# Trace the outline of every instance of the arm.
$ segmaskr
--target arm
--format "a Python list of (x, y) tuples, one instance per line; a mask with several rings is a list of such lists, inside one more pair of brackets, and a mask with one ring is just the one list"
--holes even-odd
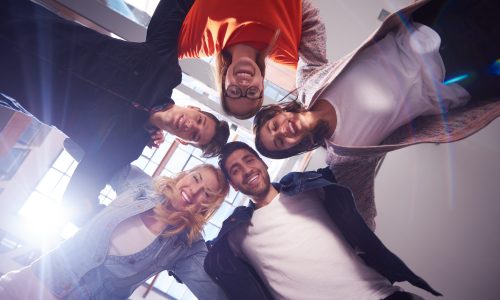
[(366, 264), (374, 269), (384, 276), (392, 283), (396, 281), (406, 281), (437, 296), (442, 295), (433, 289), (428, 283), (411, 271), (401, 259), (389, 250), (367, 225), (357, 210), (351, 191), (347, 188), (339, 185), (329, 185), (324, 187), (325, 195), (325, 205), (329, 214), (334, 222), (342, 233), (347, 242), (356, 250), (360, 252), (359, 256), (364, 260)]
[(299, 47), (299, 60), (297, 70), (297, 75), (296, 79), (298, 88), (300, 87), (300, 83), (304, 81), (315, 67), (320, 66), (327, 63), (328, 61), (326, 57), (326, 31), (324, 23), (320, 19), (319, 14), (319, 10), (313, 6), (310, 0), (303, 0), (302, 27), (301, 41)]
[(193, 293), (197, 298), (201, 300), (205, 299), (210, 300), (227, 299), (227, 298), (223, 291), (208, 275), (203, 268), (203, 264), (208, 251), (203, 240), (198, 241), (193, 243), (190, 250), (191, 254), (187, 257), (176, 264), (173, 271), (177, 277), (181, 279)]
[(126, 166), (139, 157), (149, 138), (148, 134), (141, 128), (137, 128), (133, 129), (126, 126), (121, 126), (119, 122), (109, 134), (104, 142), (96, 151), (86, 153), (82, 160), (79, 164), (71, 178), (63, 197), (63, 204), (71, 210), (71, 217), (77, 225), (83, 225), (103, 208), (99, 203), (98, 197), (100, 192), (111, 179), (113, 175), (122, 168)]
[(177, 49), (178, 36), (184, 20), (192, 5), (195, 0), (161, 0), (154, 13), (148, 26), (147, 33), (146, 42), (153, 44), (159, 49), (167, 49), (174, 46)]

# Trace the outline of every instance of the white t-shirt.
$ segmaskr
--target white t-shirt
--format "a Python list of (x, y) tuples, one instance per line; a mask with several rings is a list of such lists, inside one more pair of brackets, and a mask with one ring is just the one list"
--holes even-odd
[(467, 91), (457, 84), (444, 85), (445, 68), (439, 50), (441, 40), (438, 34), (429, 27), (416, 23), (410, 23), (408, 27), (391, 32), (381, 40), (361, 52), (323, 93), (320, 98), (324, 99), (334, 106), (337, 112), (337, 128), (329, 141), (342, 146), (368, 146), (377, 145), (397, 128), (409, 122), (420, 115), (438, 114), (451, 108), (463, 105), (469, 100), (470, 96)]
[(292, 197), (280, 194), (268, 205), (256, 210), (253, 215), (250, 226), (238, 228), (229, 236), (230, 244), (237, 255), (249, 261), (263, 280), (268, 286), (273, 296), (277, 299), (354, 299), (358, 300), (367, 299), (382, 299), (401, 289), (396, 286), (392, 286), (389, 281), (377, 272), (366, 265), (346, 242), (328, 215), (321, 200), (323, 196), (317, 190)]
[(154, 241), (157, 236), (148, 229), (142, 220), (140, 214), (131, 217), (121, 222), (113, 232), (110, 240), (109, 255), (122, 256), (131, 255), (139, 252), (144, 249)]

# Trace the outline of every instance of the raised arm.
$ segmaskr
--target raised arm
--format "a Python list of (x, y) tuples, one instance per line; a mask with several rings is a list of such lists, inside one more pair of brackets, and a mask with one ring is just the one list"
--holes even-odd
[(139, 128), (128, 130), (123, 126), (115, 126), (101, 146), (95, 151), (88, 151), (79, 164), (71, 178), (63, 198), (63, 204), (71, 210), (71, 217), (77, 225), (83, 225), (104, 207), (99, 204), (98, 196), (100, 192), (111, 179), (113, 175), (139, 157), (143, 149), (149, 140), (149, 136), (143, 129)]
[(159, 49), (167, 49), (173, 47), (177, 50), (178, 37), (182, 24), (194, 1), (195, 0), (161, 0), (156, 9), (152, 17), (147, 30), (147, 35), (146, 39), (147, 43), (153, 44)]
[(302, 82), (307, 78), (311, 71), (316, 67), (327, 63), (328, 61), (326, 57), (326, 31), (324, 23), (320, 20), (319, 11), (316, 7), (314, 7), (310, 0), (303, 0), (302, 27), (301, 41), (299, 47), (299, 59), (296, 78), (297, 83), (297, 87), (300, 87)]

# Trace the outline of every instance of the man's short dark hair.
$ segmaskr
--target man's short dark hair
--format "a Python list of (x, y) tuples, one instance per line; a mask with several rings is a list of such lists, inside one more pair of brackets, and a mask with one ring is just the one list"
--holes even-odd
[(222, 120), (217, 119), (214, 115), (210, 113), (205, 111), (200, 111), (205, 115), (215, 121), (216, 126), (215, 130), (215, 134), (209, 143), (203, 146), (198, 146), (202, 151), (203, 157), (213, 157), (218, 156), (223, 146), (227, 143), (230, 133), (229, 127), (227, 122)]
[(253, 131), (255, 135), (255, 145), (259, 153), (269, 158), (279, 159), (291, 157), (306, 152), (313, 150), (324, 145), (324, 140), (328, 131), (328, 124), (325, 122), (319, 122), (310, 135), (304, 137), (304, 139), (300, 141), (300, 143), (286, 150), (276, 150), (272, 151), (265, 148), (260, 136), (260, 132), (265, 123), (272, 119), (273, 117), (282, 112), (287, 112), (298, 113), (307, 111), (298, 101), (288, 101), (286, 102), (282, 102), (278, 104), (272, 104), (264, 106), (261, 109), (256, 115), (253, 122)]
[(230, 178), (228, 170), (226, 170), (225, 165), (227, 159), (234, 151), (242, 149), (248, 151), (265, 164), (265, 163), (256, 151), (246, 143), (238, 141), (234, 141), (229, 143), (228, 143), (222, 147), (219, 157), (218, 164), (220, 168), (228, 180), (230, 180)]

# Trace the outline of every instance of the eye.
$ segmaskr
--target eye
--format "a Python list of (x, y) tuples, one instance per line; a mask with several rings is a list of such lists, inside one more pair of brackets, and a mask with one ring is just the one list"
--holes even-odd
[(276, 122), (274, 121), (272, 121), (272, 127), (271, 125), (272, 130), (276, 131), (278, 128), (278, 126)]
[(259, 95), (259, 89), (256, 87), (250, 87), (247, 91), (247, 96), (253, 98), (258, 97)]
[(203, 121), (202, 116), (199, 116), (197, 120), (197, 124), (202, 124), (202, 119)]
[(199, 183), (199, 178), (195, 175), (193, 175), (193, 178), (196, 183)]
[(227, 94), (231, 97), (239, 97), (241, 95), (241, 91), (239, 87), (232, 85), (227, 88)]

